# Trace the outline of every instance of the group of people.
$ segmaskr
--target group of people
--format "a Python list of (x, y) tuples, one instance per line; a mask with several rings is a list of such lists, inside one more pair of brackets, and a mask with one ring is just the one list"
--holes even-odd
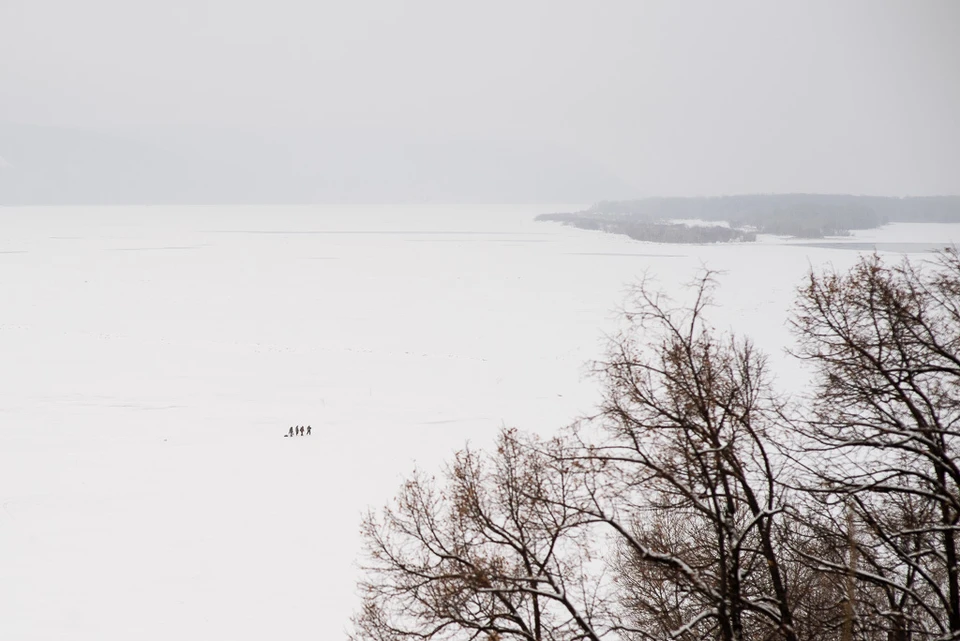
[(290, 427), (288, 432), (284, 437), (302, 436), (307, 435), (311, 435), (312, 431), (312, 427), (308, 425), (307, 427), (301, 426)]

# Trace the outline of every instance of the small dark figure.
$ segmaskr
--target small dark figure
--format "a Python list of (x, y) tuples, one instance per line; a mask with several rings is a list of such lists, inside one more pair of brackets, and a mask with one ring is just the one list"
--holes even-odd
[(302, 426), (300, 426), (300, 430), (299, 432), (300, 436), (304, 436), (305, 432), (305, 428)]
[(294, 427), (291, 426), (289, 430), (288, 435), (290, 437), (294, 436)]
[(306, 435), (311, 435), (312, 431), (312, 430), (311, 426), (308, 425), (306, 429)]

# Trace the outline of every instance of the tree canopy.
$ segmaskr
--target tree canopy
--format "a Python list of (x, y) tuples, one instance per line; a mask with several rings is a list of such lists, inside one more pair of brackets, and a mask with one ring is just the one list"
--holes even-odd
[(640, 283), (626, 312), (629, 325), (595, 369), (605, 391), (596, 413), (546, 439), (504, 428), (491, 451), (468, 448), (457, 454), (439, 478), (415, 472), (390, 506), (367, 515), (362, 532), (366, 546), (361, 609), (354, 618), (354, 640), (403, 640), (717, 639), (721, 641), (853, 639), (894, 641), (960, 639), (960, 591), (956, 550), (960, 513), (960, 256), (947, 250), (929, 264), (887, 263), (875, 255), (863, 258), (850, 272), (809, 272), (789, 318), (797, 339), (794, 355), (813, 364), (816, 376), (810, 395), (788, 402), (773, 384), (768, 361), (748, 339), (716, 330), (707, 319), (715, 282), (708, 272), (693, 285), (691, 303), (677, 304)]

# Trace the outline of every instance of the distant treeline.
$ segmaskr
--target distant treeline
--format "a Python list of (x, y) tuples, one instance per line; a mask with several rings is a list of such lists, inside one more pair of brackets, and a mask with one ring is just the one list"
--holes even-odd
[(743, 241), (756, 241), (756, 232), (717, 225), (690, 225), (681, 223), (655, 222), (630, 218), (615, 218), (602, 214), (595, 214), (589, 211), (569, 214), (546, 214), (536, 217), (541, 221), (557, 221), (582, 229), (597, 230), (626, 235), (636, 240), (666, 243), (709, 243)]
[[(875, 228), (891, 222), (960, 222), (960, 196), (920, 197), (899, 198), (843, 195), (788, 194), (784, 195), (749, 195), (703, 198), (652, 198), (624, 201), (604, 201), (580, 212), (540, 215), (537, 220), (556, 221), (582, 228), (625, 234), (635, 239), (655, 242), (696, 243), (751, 241), (760, 233), (808, 238), (849, 235), (850, 231)], [(673, 222), (679, 220), (696, 220), (729, 224), (729, 228), (721, 225), (689, 225)]]

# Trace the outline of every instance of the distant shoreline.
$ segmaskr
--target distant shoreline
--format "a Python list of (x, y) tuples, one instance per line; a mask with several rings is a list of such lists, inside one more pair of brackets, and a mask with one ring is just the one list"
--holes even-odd
[[(908, 197), (903, 198), (844, 195), (794, 194), (775, 195), (758, 194), (704, 198), (652, 198), (622, 201), (602, 201), (584, 210), (567, 213), (541, 214), (535, 220), (557, 222), (579, 228), (625, 235), (636, 240), (663, 243), (710, 243), (755, 242), (758, 234), (770, 234), (811, 240), (850, 235), (853, 230), (874, 229), (891, 222), (960, 223), (960, 196)], [(695, 219), (703, 224), (689, 224)]]

